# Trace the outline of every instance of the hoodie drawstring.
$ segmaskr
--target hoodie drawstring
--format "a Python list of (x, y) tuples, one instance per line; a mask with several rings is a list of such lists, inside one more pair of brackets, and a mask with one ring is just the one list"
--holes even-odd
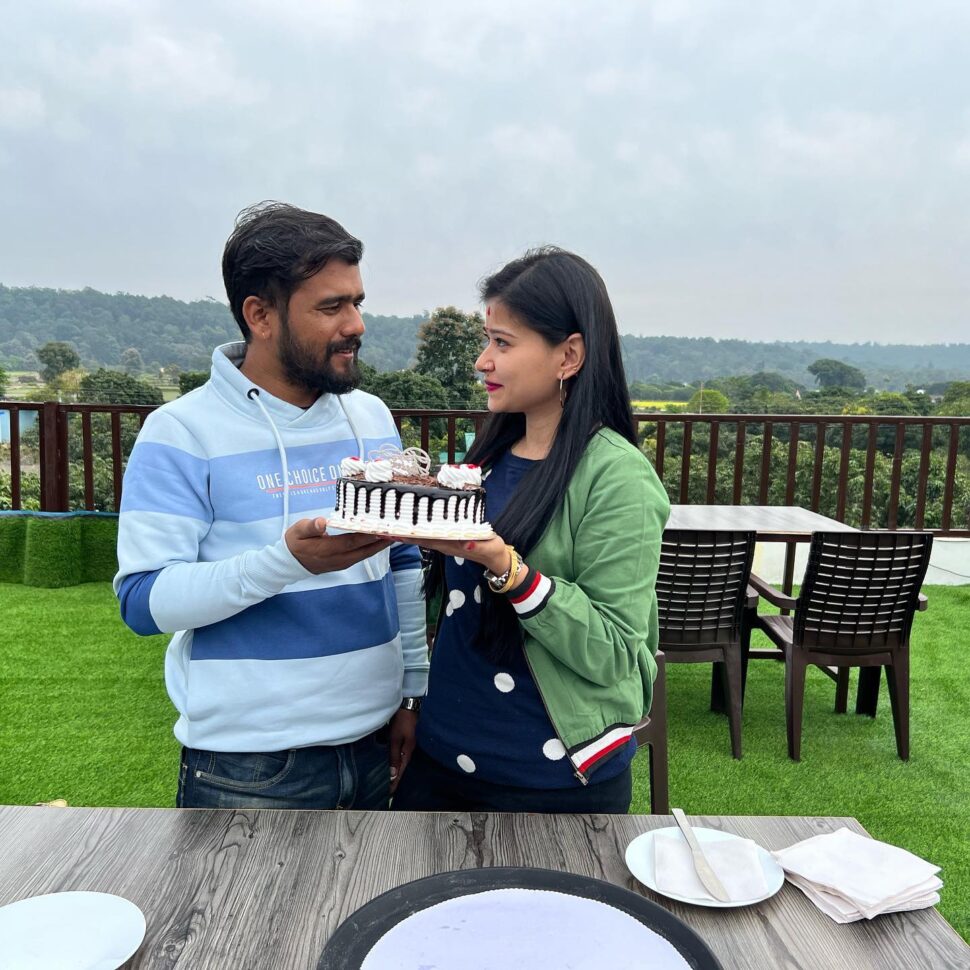
[[(283, 472), (283, 525), (280, 536), (284, 536), (288, 527), (289, 513), (289, 486), (288, 463), (285, 449), (281, 436), (275, 423), (260, 399), (260, 392), (258, 388), (252, 386), (247, 393), (247, 397), (256, 402), (273, 432), (276, 442)], [(358, 456), (364, 458), (364, 451), (363, 440), (354, 422), (339, 395), (337, 399), (347, 421), (356, 442)]]
[(247, 393), (247, 397), (256, 402), (270, 426), (276, 441), (282, 467), (283, 477), (283, 524), (280, 536), (284, 536), (288, 527), (289, 511), (289, 496), (288, 465), (286, 453), (280, 434), (272, 418), (260, 399), (260, 393), (258, 388), (252, 387)]
[(357, 447), (357, 454), (362, 460), (365, 459), (363, 440), (341, 397), (337, 396), (337, 400), (351, 429), (351, 431), (355, 439)]

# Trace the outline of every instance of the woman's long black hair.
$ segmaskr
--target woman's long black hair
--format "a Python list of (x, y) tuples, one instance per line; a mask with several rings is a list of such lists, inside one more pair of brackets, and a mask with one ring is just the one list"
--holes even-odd
[[(579, 372), (566, 383), (562, 416), (548, 456), (524, 475), (500, 516), (492, 524), (497, 534), (526, 558), (564, 502), (565, 492), (590, 439), (600, 427), (610, 428), (635, 445), (636, 435), (614, 312), (604, 283), (598, 272), (581, 257), (554, 246), (531, 250), (480, 283), (482, 301), (498, 300), (521, 322), (555, 346), (576, 332), (584, 337), (585, 361)], [(481, 621), (475, 646), (491, 659), (499, 662), (522, 644), (522, 631), (508, 598), (486, 592), (482, 599)], [(523, 413), (493, 413), (464, 459), (489, 468), (526, 432)], [(443, 556), (433, 555), (427, 583), (430, 595), (443, 587)]]

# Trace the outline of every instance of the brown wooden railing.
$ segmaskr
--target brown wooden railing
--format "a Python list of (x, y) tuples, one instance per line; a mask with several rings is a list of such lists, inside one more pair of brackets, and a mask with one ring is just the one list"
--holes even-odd
[[(942, 535), (970, 537), (970, 417), (905, 417), (874, 415), (710, 415), (643, 413), (635, 415), (641, 446), (662, 478), (674, 503), (800, 505), (863, 528), (926, 528)], [(9, 468), (0, 450), (0, 486), (4, 475), (9, 477), (9, 499), (0, 487), (0, 508), (66, 511), (77, 509), (119, 509), (123, 471), (131, 441), (153, 407), (140, 406), (12, 402), (0, 401), (0, 410), (9, 412)], [(451, 460), (464, 451), (465, 436), (479, 431), (488, 413), (399, 409), (392, 412), (405, 441)]]

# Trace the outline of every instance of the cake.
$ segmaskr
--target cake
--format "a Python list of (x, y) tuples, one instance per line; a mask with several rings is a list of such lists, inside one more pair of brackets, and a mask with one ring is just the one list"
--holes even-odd
[(415, 448), (402, 451), (386, 446), (367, 460), (358, 457), (346, 458), (341, 462), (335, 513), (328, 521), (333, 527), (353, 531), (423, 538), (482, 540), (493, 537), (492, 527), (485, 521), (485, 498), (480, 467), (469, 464), (442, 465), (435, 478), (430, 475), (430, 459), (426, 453)]

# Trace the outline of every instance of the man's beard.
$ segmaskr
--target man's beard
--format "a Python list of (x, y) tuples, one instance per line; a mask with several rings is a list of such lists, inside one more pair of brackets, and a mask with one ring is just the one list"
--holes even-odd
[[(361, 344), (359, 338), (352, 337), (342, 341), (332, 341), (324, 351), (317, 353), (294, 339), (285, 315), (281, 315), (281, 325), (278, 355), (281, 366), (288, 382), (309, 392), (317, 394), (344, 394), (356, 388), (361, 380), (356, 354)], [(349, 350), (355, 351), (354, 359), (345, 374), (338, 373), (330, 362), (336, 353)]]

